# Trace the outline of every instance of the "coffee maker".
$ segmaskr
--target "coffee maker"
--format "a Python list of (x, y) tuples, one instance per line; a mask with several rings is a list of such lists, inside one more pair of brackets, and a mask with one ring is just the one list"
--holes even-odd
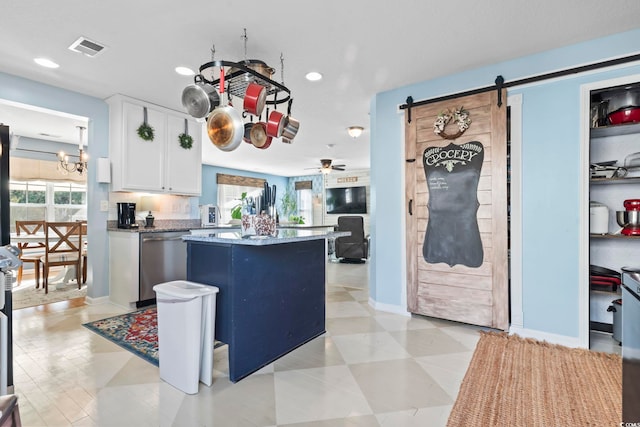
[(124, 202), (120, 203), (117, 203), (118, 228), (129, 229), (134, 228), (138, 228), (139, 225), (136, 222), (136, 204), (128, 202)]

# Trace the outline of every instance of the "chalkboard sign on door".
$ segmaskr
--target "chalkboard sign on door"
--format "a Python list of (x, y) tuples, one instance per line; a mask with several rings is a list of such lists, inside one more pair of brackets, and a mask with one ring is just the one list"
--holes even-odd
[(461, 145), (451, 144), (445, 147), (427, 147), (423, 154), (423, 163), (428, 189), (430, 195), (428, 204), (429, 216), (423, 247), (423, 258), (430, 263), (444, 262), (450, 266), (459, 264), (471, 267), (479, 267), (483, 261), (483, 249), (477, 219), (478, 202), (477, 191), (484, 155), (484, 147), (479, 141), (472, 141)]

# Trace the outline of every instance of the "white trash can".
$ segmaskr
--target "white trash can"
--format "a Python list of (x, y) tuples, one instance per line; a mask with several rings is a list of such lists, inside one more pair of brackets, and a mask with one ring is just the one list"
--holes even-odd
[(208, 386), (212, 385), (216, 295), (220, 289), (214, 286), (205, 285), (179, 280), (155, 285), (153, 288), (156, 293), (158, 321), (159, 370), (161, 379), (189, 395), (198, 393), (198, 381)]

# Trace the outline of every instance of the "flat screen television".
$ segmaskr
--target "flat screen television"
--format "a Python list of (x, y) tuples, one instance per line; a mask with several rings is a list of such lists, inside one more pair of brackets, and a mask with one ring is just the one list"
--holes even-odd
[(326, 188), (326, 214), (367, 214), (366, 195), (366, 186), (360, 186), (358, 187), (334, 188)]

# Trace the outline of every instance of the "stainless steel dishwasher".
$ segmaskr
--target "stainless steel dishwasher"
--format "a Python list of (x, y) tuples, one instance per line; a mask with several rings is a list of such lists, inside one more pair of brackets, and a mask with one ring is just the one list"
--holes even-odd
[(175, 232), (162, 232), (140, 233), (140, 256), (139, 299), (138, 306), (147, 305), (154, 302), (156, 296), (152, 286), (157, 284), (175, 280), (186, 280), (187, 274), (186, 270), (187, 246), (180, 236), (189, 234), (188, 230)]

